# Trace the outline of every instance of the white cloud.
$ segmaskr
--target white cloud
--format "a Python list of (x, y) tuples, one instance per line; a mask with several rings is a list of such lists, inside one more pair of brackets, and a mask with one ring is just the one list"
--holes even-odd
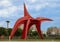
[[(52, 8), (56, 7), (59, 7), (60, 5), (60, 4), (56, 3), (57, 2), (60, 0), (26, 0), (26, 2), (28, 9), (33, 10), (39, 11), (41, 9), (47, 7), (54, 7)], [(4, 17), (14, 16), (16, 14), (12, 14), (18, 10), (23, 10), (23, 6), (22, 8), (23, 5), (17, 6), (13, 5), (13, 3), (9, 0), (1, 0), (0, 3), (0, 7), (3, 7), (3, 9), (0, 9), (0, 18), (1, 16)]]
[[(35, 9), (39, 11), (40, 9), (45, 8), (47, 7), (52, 8), (60, 7), (60, 3), (57, 2), (60, 2), (59, 0), (28, 0), (27, 2), (26, 0), (26, 4), (29, 6), (27, 7), (31, 9)], [(30, 7), (31, 7), (32, 8), (30, 8)]]
[(14, 13), (17, 9), (17, 7), (16, 6), (12, 6), (7, 9), (4, 9), (0, 10), (0, 17), (8, 17), (13, 15), (15, 15), (11, 13)]
[(3, 27), (4, 26), (5, 28), (6, 24), (4, 21), (0, 21), (0, 27)]
[(39, 11), (41, 9), (47, 7), (48, 3), (44, 3), (46, 4), (39, 4), (27, 5), (28, 9), (33, 10)]
[(8, 13), (5, 9), (4, 10), (0, 10), (0, 17), (3, 16), (1, 17), (6, 17), (6, 16)]
[(12, 14), (15, 12), (19, 10), (22, 10), (21, 6), (17, 6), (13, 5), (13, 3), (9, 0), (3, 0), (1, 1), (0, 2), (0, 7), (2, 7), (4, 8), (0, 9), (0, 17), (4, 17), (15, 16), (15, 14)]
[(9, 0), (4, 0), (0, 1), (0, 6), (7, 7), (12, 5)]
[(9, 12), (10, 13), (11, 13), (15, 12), (18, 8), (16, 6), (12, 6), (7, 9)]
[(30, 3), (34, 3), (38, 0), (28, 0), (26, 1)]

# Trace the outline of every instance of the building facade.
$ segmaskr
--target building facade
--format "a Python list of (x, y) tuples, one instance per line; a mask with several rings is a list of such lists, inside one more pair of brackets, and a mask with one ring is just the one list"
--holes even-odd
[(47, 29), (47, 35), (60, 35), (60, 28), (55, 27), (51, 27)]

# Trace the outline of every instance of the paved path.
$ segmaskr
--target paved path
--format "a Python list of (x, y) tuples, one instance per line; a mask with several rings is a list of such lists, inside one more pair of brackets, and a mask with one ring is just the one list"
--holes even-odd
[(1, 42), (60, 42), (60, 41), (0, 41)]

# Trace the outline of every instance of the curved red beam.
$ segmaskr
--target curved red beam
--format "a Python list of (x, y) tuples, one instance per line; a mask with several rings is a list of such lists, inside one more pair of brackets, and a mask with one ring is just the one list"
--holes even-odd
[(9, 40), (10, 38), (11, 40), (14, 35), (16, 31), (21, 24), (24, 24), (24, 26), (21, 38), (24, 39), (28, 38), (27, 37), (27, 33), (31, 26), (34, 24), (36, 25), (36, 28), (40, 37), (41, 37), (42, 40), (43, 38), (43, 36), (41, 31), (41, 27), (40, 27), (42, 22), (47, 21), (52, 21), (52, 20), (47, 18), (41, 17), (36, 18), (36, 19), (30, 16), (25, 6), (25, 3), (24, 6), (24, 17), (18, 19), (15, 24), (9, 37)]

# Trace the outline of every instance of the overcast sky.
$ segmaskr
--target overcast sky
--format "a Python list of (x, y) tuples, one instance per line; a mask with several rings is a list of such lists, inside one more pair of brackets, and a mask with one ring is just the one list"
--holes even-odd
[(6, 27), (6, 22), (5, 21), (9, 20), (10, 22), (9, 27), (13, 28), (14, 24), (15, 23), (17, 19), (24, 16), (24, 13), (23, 8), (24, 10), (23, 5), (24, 7), (23, 3), (25, 2), (27, 9), (31, 16), (35, 18), (38, 17), (46, 17), (51, 19), (55, 21), (46, 22), (42, 23), (41, 28), (43, 31), (46, 31), (48, 27), (49, 27), (53, 26), (54, 28), (54, 26), (59, 27), (60, 27), (60, 0), (0, 0), (0, 27), (3, 27), (1, 26)]

